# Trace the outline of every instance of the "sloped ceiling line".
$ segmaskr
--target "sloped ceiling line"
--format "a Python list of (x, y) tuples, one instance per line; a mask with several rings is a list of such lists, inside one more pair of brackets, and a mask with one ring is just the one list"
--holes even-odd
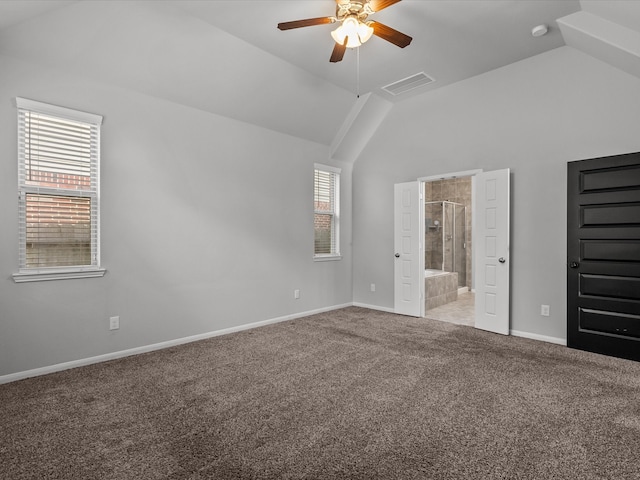
[(623, 26), (588, 12), (581, 11), (556, 20), (567, 45), (582, 51), (600, 60), (640, 78), (640, 32)]

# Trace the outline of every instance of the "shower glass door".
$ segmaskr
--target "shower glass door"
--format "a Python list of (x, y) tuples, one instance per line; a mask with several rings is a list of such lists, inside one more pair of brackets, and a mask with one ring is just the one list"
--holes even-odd
[(467, 275), (466, 232), (466, 208), (464, 205), (454, 204), (454, 260), (454, 267), (456, 272), (458, 272), (458, 286), (463, 287), (467, 286)]
[(467, 286), (466, 217), (466, 209), (464, 205), (448, 201), (425, 202), (425, 268), (458, 273), (458, 281), (459, 287)]
[(443, 270), (449, 272), (455, 272), (455, 244), (454, 240), (455, 230), (455, 211), (454, 204), (447, 202), (443, 202), (443, 228), (442, 232), (443, 252)]

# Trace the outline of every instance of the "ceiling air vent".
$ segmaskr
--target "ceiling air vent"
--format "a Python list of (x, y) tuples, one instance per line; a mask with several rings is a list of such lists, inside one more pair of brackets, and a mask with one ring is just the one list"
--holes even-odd
[(393, 95), (399, 95), (424, 85), (434, 82), (435, 80), (427, 75), (423, 72), (421, 72), (382, 87), (383, 90)]

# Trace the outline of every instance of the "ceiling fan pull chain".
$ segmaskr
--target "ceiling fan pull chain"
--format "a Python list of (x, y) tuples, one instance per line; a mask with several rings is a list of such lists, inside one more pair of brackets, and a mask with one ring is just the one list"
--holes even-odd
[(357, 98), (361, 97), (360, 96), (359, 85), (360, 78), (359, 80), (360, 66), (360, 47), (357, 47), (357, 60), (356, 65), (357, 63), (356, 70), (356, 81), (357, 85), (356, 86), (356, 90)]

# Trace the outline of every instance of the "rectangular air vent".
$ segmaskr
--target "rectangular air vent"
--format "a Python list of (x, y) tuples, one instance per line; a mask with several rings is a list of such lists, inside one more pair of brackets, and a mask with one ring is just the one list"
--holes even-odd
[(399, 95), (406, 92), (427, 84), (434, 82), (435, 80), (423, 72), (421, 72), (382, 87), (383, 90), (392, 95)]

